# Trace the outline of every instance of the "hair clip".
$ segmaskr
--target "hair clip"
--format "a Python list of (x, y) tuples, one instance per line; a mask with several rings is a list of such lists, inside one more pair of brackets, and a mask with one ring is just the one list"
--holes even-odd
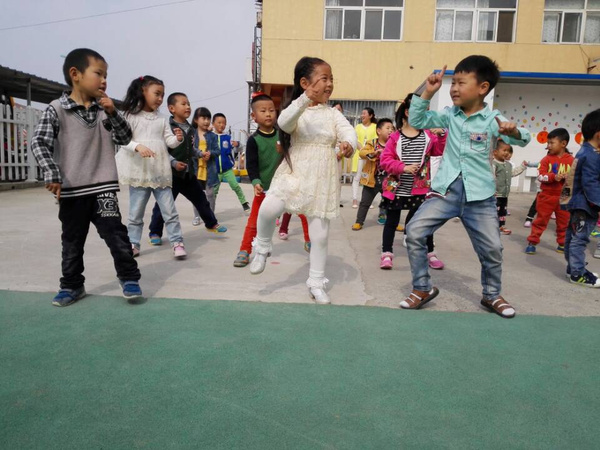
[(142, 77), (141, 75), (139, 78), (140, 81), (143, 81), (144, 79), (143, 75)]

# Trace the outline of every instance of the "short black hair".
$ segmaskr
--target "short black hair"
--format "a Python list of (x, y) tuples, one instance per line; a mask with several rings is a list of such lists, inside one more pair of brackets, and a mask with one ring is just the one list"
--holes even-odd
[(80, 72), (84, 72), (90, 64), (90, 58), (92, 58), (105, 62), (107, 61), (96, 51), (86, 48), (79, 48), (71, 51), (66, 57), (63, 66), (63, 74), (66, 82), (69, 86), (73, 86), (69, 71), (71, 67), (75, 67)]
[(563, 128), (557, 128), (548, 133), (547, 140), (551, 139), (556, 138), (560, 141), (564, 141), (568, 144), (570, 140), (570, 138), (569, 134), (567, 130)]
[(179, 92), (174, 92), (169, 95), (167, 99), (167, 105), (170, 106), (175, 104), (176, 103), (176, 99), (179, 95), (180, 96), (187, 98), (187, 96), (185, 93)]
[(376, 125), (376, 129), (380, 129), (381, 128), (387, 123), (393, 124), (392, 120), (388, 118), (382, 118), (378, 120)]
[(596, 133), (600, 132), (600, 109), (596, 109), (585, 116), (583, 120), (581, 129), (584, 140), (587, 141), (591, 140)]
[(221, 117), (225, 119), (226, 121), (226, 116), (222, 113), (216, 113), (213, 115), (212, 122), (214, 122), (217, 118)]
[(461, 72), (474, 74), (479, 84), (487, 81), (490, 86), (488, 93), (495, 87), (499, 80), (500, 74), (497, 63), (486, 56), (482, 55), (471, 55), (460, 61), (454, 70), (455, 74)]
[(269, 101), (274, 102), (271, 96), (270, 96), (266, 94), (259, 94), (252, 98), (251, 103), (251, 107), (253, 111), (255, 103), (259, 102), (260, 101)]

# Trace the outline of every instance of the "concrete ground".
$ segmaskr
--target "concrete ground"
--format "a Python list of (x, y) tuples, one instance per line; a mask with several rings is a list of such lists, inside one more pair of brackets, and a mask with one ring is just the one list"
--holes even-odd
[[(304, 283), (308, 275), (308, 254), (304, 251), (300, 221), (292, 217), (289, 241), (281, 241), (275, 236), (273, 254), (264, 273), (258, 276), (251, 275), (248, 270), (232, 267), (247, 220), (234, 194), (227, 186), (223, 186), (219, 195), (216, 213), (220, 222), (230, 229), (225, 235), (217, 236), (206, 232), (204, 227), (192, 227), (192, 208), (184, 197), (177, 200), (189, 258), (183, 262), (173, 260), (169, 246), (153, 247), (145, 243), (138, 261), (142, 272), (142, 287), (147, 297), (183, 298), (205, 300), (237, 300), (269, 302), (311, 303)], [(554, 223), (546, 230), (536, 256), (524, 255), (528, 230), (522, 227), (525, 214), (533, 198), (533, 194), (512, 194), (509, 201), (510, 216), (507, 224), (514, 233), (504, 237), (504, 295), (516, 308), (518, 313), (564, 316), (600, 316), (600, 291), (567, 284), (563, 256), (555, 252)], [(364, 305), (397, 308), (399, 301), (410, 292), (410, 270), (401, 234), (397, 233), (393, 271), (381, 271), (379, 265), (382, 227), (376, 224), (377, 209), (371, 210), (362, 231), (351, 231), (357, 210), (351, 208), (351, 188), (347, 185), (342, 188), (343, 207), (340, 218), (331, 223), (327, 277), (331, 280), (329, 292), (334, 305)], [(60, 273), (60, 224), (57, 217), (58, 207), (43, 188), (0, 192), (0, 244), (4, 252), (0, 262), (0, 290), (51, 292), (57, 290)], [(479, 263), (461, 223), (450, 220), (436, 235), (437, 254), (446, 264), (446, 269), (433, 273), (434, 282), (440, 289), (440, 294), (426, 310), (474, 312), (484, 312), (479, 304), (481, 293)], [(120, 291), (108, 249), (95, 232), (91, 230), (86, 247), (86, 290), (93, 295), (119, 295)], [(129, 196), (125, 188), (120, 194), (121, 209), (127, 216)], [(600, 271), (600, 261), (592, 258), (589, 253), (589, 270)], [(252, 196), (251, 185), (242, 184), (250, 203)], [(150, 206), (145, 217), (149, 221)]]

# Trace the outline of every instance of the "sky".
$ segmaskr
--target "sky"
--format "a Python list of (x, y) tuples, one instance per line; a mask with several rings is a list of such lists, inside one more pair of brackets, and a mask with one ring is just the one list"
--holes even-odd
[[(78, 20), (0, 31), (0, 65), (64, 83), (62, 68), (65, 55), (74, 48), (87, 47), (98, 51), (109, 62), (107, 95), (122, 100), (130, 82), (141, 75), (152, 75), (164, 81), (166, 94), (175, 91), (187, 93), (193, 108), (207, 106), (212, 113), (223, 112), (234, 130), (246, 128), (248, 91), (246, 79), (247, 61), (251, 54), (256, 12), (254, 0), (195, 0), (189, 2)], [(0, 29), (100, 14), (169, 3), (176, 0), (9, 0), (0, 0), (1, 21)], [(161, 112), (167, 114), (166, 104), (162, 105)]]

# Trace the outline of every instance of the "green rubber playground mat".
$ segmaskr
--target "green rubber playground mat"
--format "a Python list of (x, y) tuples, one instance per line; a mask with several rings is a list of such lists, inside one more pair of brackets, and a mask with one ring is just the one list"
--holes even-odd
[(151, 298), (144, 304), (132, 305), (117, 297), (90, 296), (64, 309), (50, 305), (53, 294), (0, 291), (0, 449), (223, 449), (338, 448), (343, 449), (452, 448), (597, 448), (600, 437), (600, 318), (573, 318), (522, 316), (507, 321), (494, 315), (392, 310), (381, 308), (252, 303)]

